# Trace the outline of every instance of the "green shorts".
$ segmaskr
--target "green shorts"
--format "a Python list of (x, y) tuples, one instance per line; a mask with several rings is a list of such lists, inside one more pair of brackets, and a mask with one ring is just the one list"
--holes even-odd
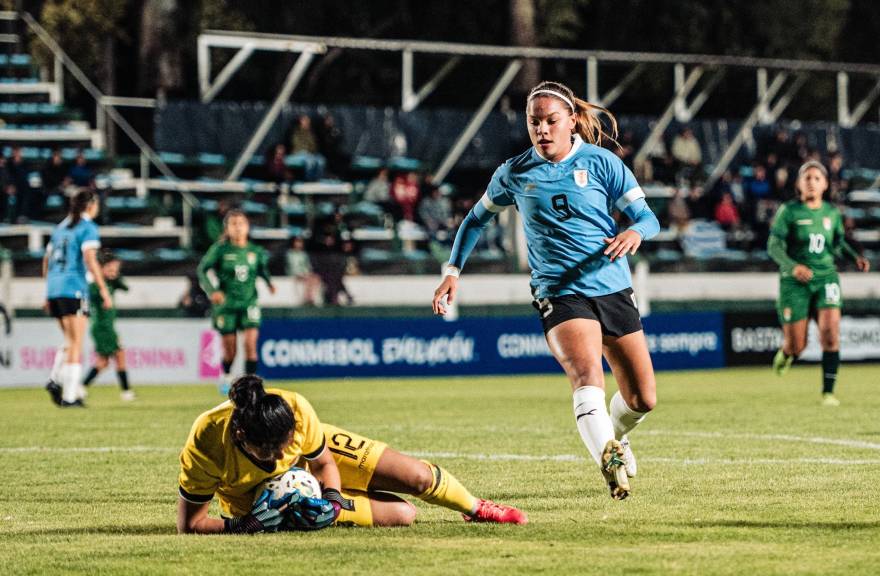
[(814, 277), (809, 283), (804, 284), (792, 277), (781, 277), (777, 305), (777, 313), (781, 324), (793, 323), (808, 318), (813, 311), (824, 308), (841, 308), (842, 300), (838, 273), (819, 277)]
[(117, 351), (122, 350), (116, 331), (112, 329), (102, 329), (98, 330), (92, 329), (91, 334), (96, 354), (105, 357), (111, 357), (115, 355)]
[(214, 328), (221, 334), (231, 334), (243, 330), (251, 328), (259, 328), (261, 323), (261, 310), (255, 303), (244, 308), (220, 306), (214, 307), (212, 316)]

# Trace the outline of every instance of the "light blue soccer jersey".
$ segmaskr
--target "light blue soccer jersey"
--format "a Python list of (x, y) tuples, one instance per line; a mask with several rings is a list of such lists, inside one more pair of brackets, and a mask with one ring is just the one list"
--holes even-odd
[[(632, 209), (648, 211), (650, 224), (640, 231), (643, 237), (652, 236), (657, 230), (656, 219), (645, 204), (643, 192), (632, 173), (616, 155), (606, 149), (584, 142), (576, 135), (570, 153), (557, 164), (540, 157), (534, 147), (507, 161), (496, 170), (480, 203), (489, 212), (496, 213), (508, 206), (515, 206), (522, 218), (528, 247), (528, 260), (531, 270), (531, 284), (535, 298), (555, 297), (570, 294), (593, 296), (607, 295), (631, 287), (631, 276), (626, 258), (622, 257), (612, 262), (603, 252), (607, 245), (602, 239), (615, 237), (620, 232), (612, 215), (615, 208), (632, 216)], [(460, 253), (454, 246), (450, 264), (461, 267), (463, 260), (456, 261)]]
[(96, 249), (100, 247), (100, 242), (97, 225), (84, 215), (75, 227), (69, 228), (69, 217), (64, 219), (54, 230), (47, 248), (48, 260), (47, 285), (47, 298), (88, 298), (88, 285), (83, 252), (88, 249)]

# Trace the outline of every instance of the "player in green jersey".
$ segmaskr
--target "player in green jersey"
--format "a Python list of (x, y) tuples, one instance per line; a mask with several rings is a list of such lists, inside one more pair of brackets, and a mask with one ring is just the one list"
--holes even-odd
[(783, 328), (783, 345), (774, 358), (773, 367), (777, 374), (783, 375), (807, 345), (807, 323), (812, 315), (817, 321), (822, 354), (823, 388), (823, 405), (836, 406), (840, 404), (833, 394), (839, 363), (839, 331), (842, 299), (835, 258), (848, 257), (854, 261), (860, 271), (867, 272), (870, 266), (868, 260), (858, 254), (845, 240), (841, 213), (833, 204), (823, 201), (822, 197), (829, 185), (827, 171), (818, 161), (808, 161), (799, 168), (797, 181), (798, 199), (789, 201), (781, 206), (775, 215), (768, 244), (768, 253), (780, 267), (780, 286), (776, 309)]
[[(219, 385), (220, 393), (227, 395), (230, 383), (230, 369), (235, 359), (237, 348), (237, 332), (244, 331), (245, 361), (245, 373), (256, 374), (258, 362), (257, 349), (258, 331), (261, 321), (261, 311), (257, 304), (256, 278), (263, 278), (272, 294), (276, 292), (269, 273), (267, 252), (261, 247), (248, 241), (249, 219), (240, 209), (229, 210), (224, 219), (224, 235), (210, 247), (198, 266), (198, 276), (201, 287), (210, 296), (213, 306), (213, 326), (221, 334), (223, 342), (223, 377)], [(215, 279), (209, 278), (208, 271), (212, 271)]]
[[(136, 399), (134, 392), (130, 388), (126, 367), (125, 352), (119, 341), (115, 328), (116, 311), (115, 302), (108, 308), (101, 307), (102, 299), (98, 285), (92, 282), (89, 288), (92, 313), (90, 317), (90, 332), (94, 347), (96, 358), (95, 363), (83, 382), (83, 386), (89, 386), (104, 368), (109, 365), (111, 358), (116, 364), (118, 381), (121, 389), (120, 398), (124, 401), (131, 401)], [(121, 276), (121, 261), (109, 250), (104, 250), (99, 254), (98, 259), (111, 301), (117, 290), (128, 291), (128, 287)]]

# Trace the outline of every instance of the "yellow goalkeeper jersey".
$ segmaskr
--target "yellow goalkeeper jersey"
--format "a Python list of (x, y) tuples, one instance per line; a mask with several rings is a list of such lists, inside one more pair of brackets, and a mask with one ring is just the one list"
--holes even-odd
[(200, 415), (195, 422), (180, 456), (179, 493), (182, 498), (193, 503), (210, 502), (215, 495), (219, 498), (222, 514), (226, 516), (240, 516), (249, 512), (255, 497), (255, 488), (267, 479), (287, 471), (293, 465), (303, 465), (302, 459), (310, 460), (319, 457), (326, 445), (321, 423), (309, 402), (298, 393), (277, 389), (266, 389), (267, 394), (277, 394), (287, 401), (293, 412), (295, 424), (293, 442), (287, 447), (281, 460), (276, 461), (274, 470), (267, 470), (260, 467), (244, 452), (238, 447), (233, 439), (230, 423), (234, 406), (229, 400)]

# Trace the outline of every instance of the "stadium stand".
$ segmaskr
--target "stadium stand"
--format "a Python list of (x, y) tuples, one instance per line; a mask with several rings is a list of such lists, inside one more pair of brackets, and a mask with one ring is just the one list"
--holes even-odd
[[(102, 195), (101, 233), (106, 243), (133, 261), (126, 273), (181, 274), (193, 268), (204, 249), (217, 237), (220, 217), (232, 205), (240, 206), (252, 220), (254, 240), (272, 250), (272, 273), (284, 273), (285, 251), (294, 237), (311, 238), (317, 226), (332, 226), (348, 247), (349, 269), (365, 273), (435, 273), (448, 253), (455, 228), (481, 193), (497, 163), (527, 146), (521, 112), (492, 112), (459, 164), (464, 174), (454, 185), (433, 186), (426, 172), (457, 134), (447, 126), (464, 124), (468, 113), (448, 110), (393, 111), (366, 107), (286, 105), (257, 152), (247, 162), (240, 179), (226, 180), (238, 151), (266, 109), (264, 104), (169, 102), (155, 110), (155, 144), (159, 157), (181, 180), (172, 180), (153, 169), (139, 173), (141, 158), (107, 158), (101, 131), (91, 127), (84, 112), (64, 105), (59, 84), (44, 82), (29, 54), (0, 54), (0, 144), (2, 151), (3, 200), (0, 207), (0, 246), (11, 251), (17, 276), (37, 275), (46, 235), (64, 214), (67, 194), (77, 185), (94, 186)], [(779, 204), (792, 196), (797, 166), (806, 159), (820, 159), (830, 167), (832, 187), (828, 198), (842, 206), (852, 239), (872, 261), (880, 257), (880, 192), (870, 187), (880, 173), (858, 154), (859, 144), (877, 137), (877, 128), (777, 124), (755, 128), (755, 146), (745, 147), (713, 187), (703, 189), (731, 120), (673, 122), (642, 164), (634, 157), (651, 128), (653, 118), (620, 117), (620, 146), (610, 146), (636, 173), (664, 229), (640, 253), (656, 271), (775, 270), (764, 251), (770, 218)], [(491, 225), (469, 263), (485, 271), (511, 272), (518, 268), (512, 237), (501, 228), (515, 226), (514, 220)], [(198, 199), (190, 222), (181, 189)], [(428, 221), (439, 210), (442, 222)], [(56, 149), (60, 160), (50, 163)]]

